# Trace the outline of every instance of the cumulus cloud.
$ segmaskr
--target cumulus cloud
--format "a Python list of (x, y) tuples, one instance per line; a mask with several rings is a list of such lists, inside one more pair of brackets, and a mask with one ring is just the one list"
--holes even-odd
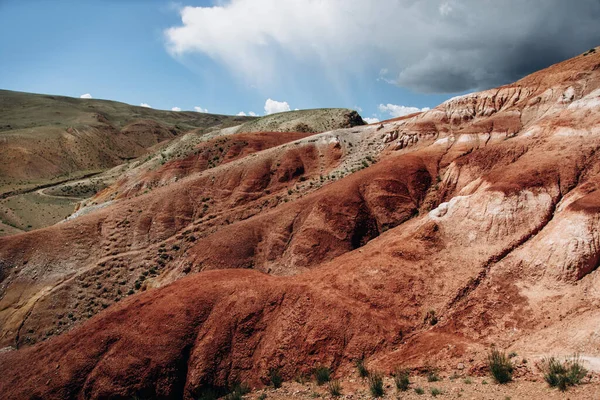
[(146, 103), (141, 103), (140, 106), (143, 107), (147, 108), (151, 108), (153, 107)]
[(339, 76), (350, 83), (353, 75), (369, 73), (375, 78), (380, 70), (386, 70), (384, 80), (421, 92), (455, 92), (494, 86), (515, 80), (526, 74), (584, 51), (600, 43), (600, 2), (596, 0), (565, 1), (561, 0), (496, 1), (470, 0), (421, 1), (409, 0), (379, 0), (375, 2), (360, 0), (219, 0), (212, 6), (184, 7), (180, 9), (181, 23), (165, 31), (167, 47), (170, 53), (177, 57), (192, 53), (200, 53), (227, 67), (236, 75), (251, 81), (270, 81), (275, 76), (293, 73), (288, 67), (301, 69), (307, 66), (318, 66), (324, 75)]
[(237, 114), (235, 115), (240, 116), (246, 116), (248, 115), (244, 112), (242, 111)]
[(194, 109), (196, 112), (203, 113), (208, 113), (208, 109), (203, 109), (203, 108), (199, 106), (195, 106)]
[(256, 116), (258, 115), (254, 112), (251, 111), (247, 114), (250, 116)]
[(283, 112), (291, 111), (289, 104), (285, 101), (282, 102), (273, 100), (269, 98), (269, 99), (266, 100), (264, 108), (265, 112), (266, 115)]
[(88, 93), (84, 94), (83, 93), (80, 97), (80, 98), (85, 99), (92, 99), (92, 95)]
[(182, 110), (182, 109), (178, 107), (174, 107), (170, 110), (178, 112)]
[(411, 114), (431, 110), (427, 107), (421, 108), (391, 104), (381, 104), (377, 107), (381, 113), (387, 113), (393, 118), (395, 118)]
[(376, 123), (381, 121), (377, 118), (373, 117), (363, 117), (363, 119), (367, 124), (371, 124)]

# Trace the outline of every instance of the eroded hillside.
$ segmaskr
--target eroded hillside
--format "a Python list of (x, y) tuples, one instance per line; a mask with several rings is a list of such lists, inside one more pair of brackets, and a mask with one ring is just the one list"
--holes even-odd
[(2, 90), (0, 94), (0, 180), (0, 236), (39, 228), (54, 224), (72, 213), (77, 203), (91, 196), (112, 182), (110, 178), (101, 174), (105, 170), (154, 153), (156, 149), (191, 131), (199, 135), (218, 129), (242, 124), (253, 118), (223, 116), (193, 112), (172, 112), (132, 106), (112, 101), (73, 98), (15, 92)]
[[(268, 370), (278, 367), (286, 380), (311, 371), (317, 365), (327, 365), (340, 377), (351, 372), (355, 360), (365, 358), (371, 367), (388, 372), (399, 366), (421, 369), (435, 360), (437, 367), (451, 371), (458, 365), (474, 373), (481, 370), (486, 349), (493, 344), (533, 360), (547, 355), (580, 353), (590, 359), (600, 356), (596, 330), (599, 313), (600, 206), (600, 52), (589, 52), (505, 86), (452, 99), (427, 112), (383, 124), (338, 129), (318, 134), (255, 132), (216, 136), (200, 143), (191, 154), (166, 162), (153, 170), (143, 168), (116, 182), (96, 197), (85, 213), (52, 227), (0, 239), (0, 343), (10, 348), (0, 354), (0, 393), (9, 398), (95, 398), (135, 396), (195, 399), (208, 388), (223, 388), (240, 379), (256, 387), (268, 383)], [(523, 371), (535, 369), (531, 363), (517, 365)]]

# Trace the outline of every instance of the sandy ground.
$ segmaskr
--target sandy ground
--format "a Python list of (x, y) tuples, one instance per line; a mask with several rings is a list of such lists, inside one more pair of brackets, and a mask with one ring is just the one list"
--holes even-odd
[[(565, 392), (561, 392), (548, 386), (541, 377), (535, 377), (536, 381), (520, 379), (504, 385), (495, 384), (491, 377), (462, 377), (451, 379), (444, 377), (438, 382), (428, 382), (425, 377), (411, 377), (410, 389), (405, 392), (398, 391), (395, 387), (393, 378), (384, 378), (385, 392), (383, 399), (478, 399), (503, 400), (532, 399), (600, 399), (600, 385), (595, 377), (591, 382), (586, 377), (586, 383), (572, 388)], [(285, 382), (281, 388), (277, 389), (269, 388), (255, 391), (244, 397), (250, 399), (257, 399), (265, 393), (267, 399), (311, 399), (318, 398), (331, 399), (336, 398), (329, 394), (327, 385), (318, 386), (312, 382), (301, 384), (297, 382)], [(337, 399), (370, 399), (368, 381), (355, 378), (341, 381), (342, 387), (342, 395)], [(432, 388), (440, 390), (442, 394), (432, 395)], [(414, 389), (423, 388), (424, 394), (418, 394)]]

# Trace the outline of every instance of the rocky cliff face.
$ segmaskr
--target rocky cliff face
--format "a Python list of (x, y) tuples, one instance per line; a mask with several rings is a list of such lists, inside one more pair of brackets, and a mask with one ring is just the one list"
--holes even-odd
[[(273, 141), (268, 134), (250, 134), (244, 139), (253, 149), (206, 169), (210, 156), (168, 163), (151, 175), (121, 185), (115, 200), (105, 208), (46, 229), (0, 239), (1, 272), (0, 327), (3, 345), (12, 348), (0, 354), (0, 393), (9, 398), (121, 397), (126, 396), (195, 398), (207, 388), (222, 388), (238, 379), (257, 385), (266, 383), (268, 369), (279, 368), (287, 379), (325, 363), (342, 375), (351, 369), (353, 360), (365, 356), (371, 365), (388, 371), (398, 365), (420, 368), (434, 358), (442, 368), (465, 362), (467, 369), (478, 370), (487, 347), (493, 343), (528, 357), (578, 352), (590, 357), (598, 356), (599, 341), (594, 329), (599, 312), (600, 208), (600, 54), (592, 53), (563, 62), (505, 87), (452, 99), (430, 111), (379, 126), (365, 126)], [(255, 147), (254, 141), (269, 141), (274, 146)]]

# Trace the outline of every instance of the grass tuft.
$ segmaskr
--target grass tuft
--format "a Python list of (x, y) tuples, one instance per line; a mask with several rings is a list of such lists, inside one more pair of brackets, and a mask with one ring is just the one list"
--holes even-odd
[(359, 375), (361, 378), (365, 378), (369, 376), (369, 371), (365, 364), (364, 363), (364, 359), (360, 358), (362, 359), (358, 359), (355, 364)]
[(407, 391), (409, 387), (410, 383), (409, 375), (410, 375), (408, 370), (404, 369), (397, 369), (393, 374), (396, 387), (399, 391)]
[(242, 400), (244, 395), (250, 392), (250, 388), (246, 383), (238, 381), (235, 381), (230, 389), (230, 391), (225, 398), (227, 400)]
[(441, 378), (436, 370), (430, 370), (427, 375), (427, 381), (430, 382), (436, 382), (441, 380)]
[(314, 374), (315, 376), (316, 381), (318, 385), (322, 385), (325, 383), (329, 382), (331, 379), (331, 373), (328, 367), (322, 366), (318, 366), (315, 370)]
[(579, 357), (576, 355), (573, 359), (562, 362), (553, 357), (543, 360), (542, 365), (542, 369), (544, 373), (544, 378), (551, 387), (556, 387), (562, 391), (566, 391), (570, 386), (574, 386), (580, 383), (583, 378), (587, 375), (587, 371), (583, 366)]
[(342, 388), (341, 384), (339, 380), (333, 380), (328, 383), (328, 390), (330, 394), (334, 397), (339, 397), (342, 393)]
[(493, 348), (488, 355), (488, 365), (490, 372), (497, 383), (502, 384), (506, 383), (512, 380), (513, 366), (510, 360), (505, 353)]
[(381, 397), (384, 395), (383, 379), (383, 375), (379, 372), (372, 372), (369, 376), (368, 381), (369, 379), (369, 389), (372, 396), (376, 398)]
[(271, 368), (268, 373), (268, 377), (271, 385), (275, 388), (279, 388), (282, 386), (283, 380), (282, 376), (280, 372), (279, 368)]

